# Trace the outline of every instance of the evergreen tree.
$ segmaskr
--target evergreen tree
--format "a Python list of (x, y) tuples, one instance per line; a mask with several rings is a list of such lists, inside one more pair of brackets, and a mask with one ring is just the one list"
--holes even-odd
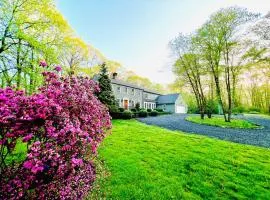
[(101, 66), (101, 67), (98, 80), (100, 89), (100, 91), (97, 96), (98, 96), (99, 100), (109, 108), (110, 112), (114, 112), (114, 110), (118, 109), (116, 101), (112, 90), (111, 81), (109, 77), (108, 71), (105, 63), (104, 62)]

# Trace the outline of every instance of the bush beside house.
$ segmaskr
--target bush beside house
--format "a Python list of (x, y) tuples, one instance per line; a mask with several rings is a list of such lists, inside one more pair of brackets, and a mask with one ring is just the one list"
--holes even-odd
[(105, 63), (104, 62), (101, 66), (100, 71), (98, 78), (99, 87), (100, 89), (98, 93), (97, 91), (97, 96), (99, 100), (109, 108), (109, 112), (112, 113), (113, 113), (117, 112), (118, 106), (114, 95), (112, 89), (111, 81), (109, 77), (108, 71)]
[[(99, 90), (98, 85), (93, 81), (86, 78), (77, 78), (71, 77), (60, 79), (57, 74), (50, 72), (44, 72), (45, 87), (40, 88), (40, 93), (27, 96), (21, 91), (15, 91), (10, 88), (0, 89), (0, 126), (1, 130), (0, 135), (0, 143), (3, 150), (0, 153), (1, 159), (0, 172), (0, 199), (83, 199), (90, 189), (95, 178), (95, 168), (92, 160), (96, 153), (96, 149), (104, 137), (107, 130), (111, 128), (110, 116), (107, 109), (96, 97), (94, 93)], [(19, 159), (10, 161), (20, 146), (23, 156)]]

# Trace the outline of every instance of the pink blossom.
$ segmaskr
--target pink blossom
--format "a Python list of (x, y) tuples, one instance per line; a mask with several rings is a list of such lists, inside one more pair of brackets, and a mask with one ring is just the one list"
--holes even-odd
[(45, 60), (41, 60), (39, 63), (40, 66), (45, 67), (47, 66), (47, 64)]
[(45, 167), (39, 166), (34, 166), (31, 168), (31, 172), (34, 172), (32, 173), (37, 174), (38, 172), (42, 172), (44, 168)]
[(60, 72), (62, 70), (61, 66), (57, 65), (58, 66), (55, 66), (54, 70), (58, 72)]
[(30, 161), (25, 161), (23, 165), (23, 167), (27, 169), (31, 169), (33, 166), (32, 162)]
[(34, 134), (30, 134), (28, 135), (22, 138), (24, 139), (21, 141), (26, 142), (27, 142), (32, 139), (33, 135)]
[(72, 160), (71, 160), (74, 165), (77, 166), (81, 166), (83, 164), (83, 160), (81, 159), (72, 158)]
[(0, 175), (5, 178), (0, 183), (0, 194), (4, 195), (3, 199), (15, 199), (20, 196), (26, 199), (83, 199), (87, 194), (95, 178), (95, 168), (92, 161), (84, 160), (85, 157), (90, 158), (89, 153), (95, 154), (98, 146), (104, 137), (107, 130), (111, 128), (111, 123), (107, 108), (95, 97), (95, 92), (99, 89), (97, 84), (93, 81), (86, 78), (67, 77), (62, 79), (55, 73), (47, 71), (43, 73), (45, 85), (41, 87), (38, 94), (27, 95), (22, 91), (15, 91), (10, 88), (0, 89), (0, 126), (6, 127), (0, 132), (1, 144), (6, 148), (10, 149), (10, 153), (14, 153), (17, 141), (21, 139), (25, 142), (32, 141), (28, 146), (26, 159), (20, 164), (14, 164), (3, 166), (3, 174)]

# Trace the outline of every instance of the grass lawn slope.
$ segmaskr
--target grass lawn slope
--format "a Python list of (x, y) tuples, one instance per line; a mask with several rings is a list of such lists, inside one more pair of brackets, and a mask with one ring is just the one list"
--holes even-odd
[(211, 118), (210, 119), (206, 117), (203, 119), (200, 118), (200, 116), (189, 116), (185, 119), (188, 121), (194, 122), (195, 123), (209, 125), (213, 126), (217, 126), (225, 128), (238, 128), (249, 129), (253, 128), (257, 128), (261, 127), (257, 125), (245, 120), (239, 119), (231, 119), (231, 122), (225, 122), (223, 117), (215, 117), (215, 116)]
[(99, 173), (99, 177), (95, 183), (95, 188), (89, 197), (91, 199), (98, 199), (102, 198), (111, 199), (270, 199), (270, 153), (269, 149), (262, 148), (228, 142), (197, 135), (189, 135), (152, 126), (145, 125), (134, 120), (130, 121), (113, 121), (113, 133), (107, 137), (99, 148), (99, 161), (102, 162), (101, 166), (106, 166)]

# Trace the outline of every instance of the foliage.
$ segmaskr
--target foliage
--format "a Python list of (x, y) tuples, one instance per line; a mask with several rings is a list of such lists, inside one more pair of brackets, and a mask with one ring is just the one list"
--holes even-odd
[(99, 155), (98, 159), (104, 163), (106, 171), (102, 171), (101, 174), (107, 174), (96, 180), (98, 186), (94, 193), (98, 195), (96, 199), (270, 199), (269, 183), (270, 175), (270, 158), (269, 149), (247, 145), (234, 143), (197, 135), (187, 134), (177, 131), (171, 131), (154, 126), (149, 126), (138, 122), (134, 120), (125, 121), (121, 120), (113, 121), (113, 134), (109, 135), (98, 149)]
[(129, 109), (133, 112), (137, 112), (137, 109), (135, 108)]
[(119, 108), (120, 113), (121, 112), (124, 112), (126, 110), (123, 108)]
[(131, 111), (127, 110), (125, 110), (122, 114), (123, 119), (131, 119), (133, 114)]
[(56, 63), (58, 63), (58, 57), (63, 45), (63, 34), (70, 34), (71, 30), (67, 23), (59, 12), (57, 11), (53, 0), (45, 0), (41, 1), (37, 0), (15, 0), (17, 1), (1, 0), (0, 15), (1, 20), (0, 25), (0, 36), (1, 40), (0, 49), (0, 69), (1, 87), (14, 86), (18, 89), (24, 88), (27, 93), (33, 93), (42, 83), (42, 77), (40, 72), (40, 68), (36, 64), (39, 60), (43, 58), (47, 60), (48, 65), (52, 66)]
[(226, 123), (222, 118), (218, 117), (213, 117), (209, 119), (209, 118), (202, 119), (198, 116), (189, 116), (185, 119), (188, 121), (190, 121), (196, 123), (208, 125), (215, 126), (217, 126), (225, 128), (241, 128), (246, 129), (255, 128), (259, 128), (259, 126), (248, 121), (240, 119), (232, 119), (230, 123)]
[(151, 112), (153, 110), (151, 109), (147, 109), (147, 112)]
[(207, 100), (206, 107), (206, 112), (209, 118), (210, 117), (211, 119), (212, 114), (219, 114), (218, 106), (218, 102), (215, 101), (211, 99), (209, 100)]
[(246, 111), (245, 107), (241, 106), (240, 106), (233, 108), (232, 112), (235, 114), (244, 113)]
[[(223, 8), (211, 15), (209, 19), (194, 33), (186, 35), (181, 34), (170, 42), (170, 46), (176, 56), (176, 60), (174, 70), (180, 81), (191, 88), (195, 98), (198, 109), (200, 110), (201, 118), (204, 118), (204, 112), (210, 117), (213, 110), (210, 105), (217, 99), (222, 111), (225, 121), (230, 121), (233, 107), (240, 105), (240, 99), (242, 91), (240, 91), (239, 82), (241, 75), (245, 75), (243, 71), (246, 70), (246, 67), (255, 61), (265, 62), (267, 59), (264, 55), (267, 51), (267, 47), (257, 49), (253, 47), (259, 43), (247, 38), (248, 33), (247, 28), (250, 24), (254, 24), (260, 15), (255, 13), (248, 12), (247, 9), (238, 7)], [(265, 88), (269, 88), (267, 79), (264, 75), (265, 83), (261, 92), (263, 97), (258, 104), (268, 109), (269, 105), (269, 91)], [(260, 84), (256, 84), (257, 89)], [(256, 89), (251, 93), (256, 93)], [(255, 38), (251, 36), (250, 38)]]
[(249, 110), (249, 112), (256, 112), (260, 113), (261, 109), (260, 111), (260, 108), (255, 107), (251, 107), (247, 110)]
[(62, 74), (78, 74), (80, 67), (91, 67), (99, 64), (105, 59), (99, 51), (93, 47), (87, 44), (77, 36), (62, 15), (57, 9), (55, 0), (1, 0), (0, 11), (0, 69), (0, 88), (15, 86), (18, 89), (24, 89), (28, 95), (37, 91), (42, 84), (43, 79), (40, 69), (36, 63), (42, 59), (46, 59), (48, 65), (53, 67), (56, 63), (60, 63), (63, 69)]
[(110, 114), (113, 120), (114, 119), (130, 119), (136, 117), (136, 113), (134, 113), (128, 110), (124, 110), (123, 112), (115, 112)]
[(78, 73), (78, 69), (82, 63), (82, 62), (87, 61), (89, 51), (88, 46), (84, 41), (77, 37), (71, 36), (64, 36), (63, 41), (64, 39), (63, 49), (60, 56), (59, 56), (61, 64), (66, 67), (66, 70), (69, 75), (73, 75)]
[(138, 116), (141, 117), (147, 117), (148, 116), (148, 112), (145, 110), (141, 110), (138, 112)]
[[(93, 155), (95, 155), (97, 147), (104, 137), (105, 132), (111, 127), (109, 114), (106, 107), (101, 104), (94, 94), (99, 89), (95, 82), (86, 78), (77, 78), (73, 77), (60, 79), (57, 74), (50, 72), (44, 72), (45, 85), (40, 88), (40, 93), (26, 96), (23, 91), (14, 91), (12, 88), (0, 89), (0, 138), (1, 150), (0, 154), (1, 158), (0, 172), (0, 199), (81, 199), (86, 195), (92, 184), (95, 178), (95, 169), (92, 162)], [(18, 146), (26, 153), (14, 162), (9, 160), (18, 153)]]
[(109, 107), (109, 113), (114, 113), (119, 112), (119, 107), (116, 105), (112, 105), (110, 106)]
[(158, 112), (164, 112), (164, 110), (159, 108), (155, 108), (157, 109), (153, 109), (156, 110)]
[(104, 62), (101, 66), (100, 71), (99, 78), (98, 76), (98, 81), (100, 89), (100, 90), (97, 95), (100, 101), (108, 107), (111, 112), (111, 109), (109, 108), (117, 106), (117, 104), (112, 90), (111, 81), (109, 77), (109, 76), (106, 65)]
[(158, 111), (154, 110), (150, 112), (149, 115), (152, 116), (156, 116), (160, 113)]
[(135, 105), (136, 110), (139, 111), (140, 109), (140, 103), (138, 101)]

